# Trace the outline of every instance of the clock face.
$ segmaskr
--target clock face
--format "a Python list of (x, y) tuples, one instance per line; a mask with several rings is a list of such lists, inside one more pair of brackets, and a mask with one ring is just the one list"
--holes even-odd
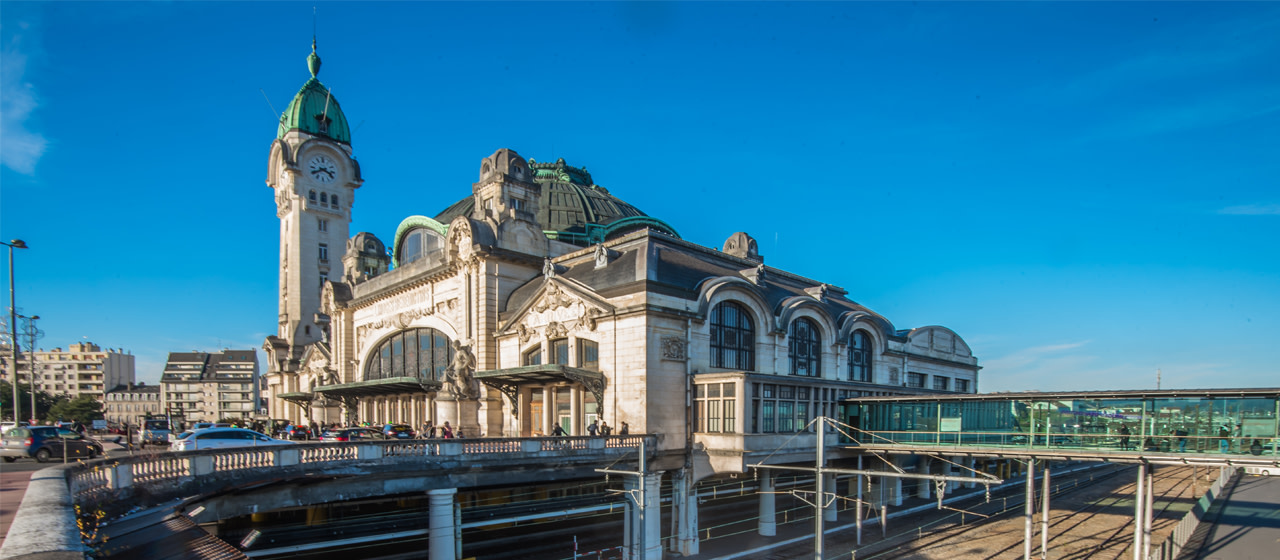
[(324, 155), (318, 155), (310, 159), (307, 165), (307, 173), (315, 180), (323, 184), (332, 183), (337, 177), (337, 167), (335, 162)]

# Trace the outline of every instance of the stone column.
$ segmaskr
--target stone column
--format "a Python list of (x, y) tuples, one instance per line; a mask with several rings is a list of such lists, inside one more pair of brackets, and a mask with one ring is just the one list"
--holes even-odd
[(643, 501), (631, 510), (632, 514), (629, 519), (632, 529), (627, 540), (627, 548), (632, 551), (636, 560), (662, 560), (663, 553), (661, 541), (661, 532), (660, 487), (661, 473), (645, 474), (643, 478), (627, 475), (623, 486), (635, 500), (640, 500), (640, 484), (644, 485)]
[(582, 417), (583, 412), (581, 388), (575, 386), (570, 386), (570, 412), (571, 422), (570, 435), (577, 436), (586, 435), (584, 418)]
[(771, 493), (775, 491), (773, 476), (771, 469), (759, 469), (759, 508), (758, 533), (763, 536), (776, 536), (776, 519), (775, 494)]
[(543, 396), (543, 426), (544, 436), (550, 436), (553, 430), (554, 425), (556, 402), (556, 393), (553, 386), (545, 386), (542, 388)]
[(456, 552), (457, 546), (455, 540), (454, 497), (456, 493), (456, 488), (429, 490), (429, 560), (457, 560)]
[(478, 437), (481, 432), (478, 416), (479, 402), (473, 399), (458, 399), (451, 396), (437, 397), (437, 413), (436, 426), (443, 426), (447, 420), (453, 428), (455, 435), (460, 431), (468, 438)]

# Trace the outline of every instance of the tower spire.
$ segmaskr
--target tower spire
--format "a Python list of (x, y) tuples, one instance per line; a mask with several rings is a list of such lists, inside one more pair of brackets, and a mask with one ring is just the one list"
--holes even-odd
[(316, 52), (316, 40), (314, 36), (313, 37), (312, 51), (307, 58), (308, 67), (313, 78), (318, 78), (318, 74), (321, 64), (320, 58)]

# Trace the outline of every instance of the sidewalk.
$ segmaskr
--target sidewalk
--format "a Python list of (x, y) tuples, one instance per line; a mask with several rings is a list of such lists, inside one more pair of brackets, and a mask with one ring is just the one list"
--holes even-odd
[(2, 544), (14, 517), (20, 505), (33, 471), (26, 471), (12, 472), (11, 462), (3, 464), (10, 468), (0, 467), (0, 478), (0, 544)]

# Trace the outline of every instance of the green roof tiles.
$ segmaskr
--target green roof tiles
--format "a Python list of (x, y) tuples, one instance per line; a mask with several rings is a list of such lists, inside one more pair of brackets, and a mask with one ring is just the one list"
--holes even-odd
[(312, 76), (302, 87), (281, 115), (277, 138), (282, 138), (289, 130), (299, 130), (314, 135), (325, 136), (342, 143), (350, 144), (350, 130), (348, 122), (337, 101), (329, 90), (317, 78), (321, 63), (320, 59), (315, 52), (313, 42), (313, 51), (307, 58), (308, 67)]

